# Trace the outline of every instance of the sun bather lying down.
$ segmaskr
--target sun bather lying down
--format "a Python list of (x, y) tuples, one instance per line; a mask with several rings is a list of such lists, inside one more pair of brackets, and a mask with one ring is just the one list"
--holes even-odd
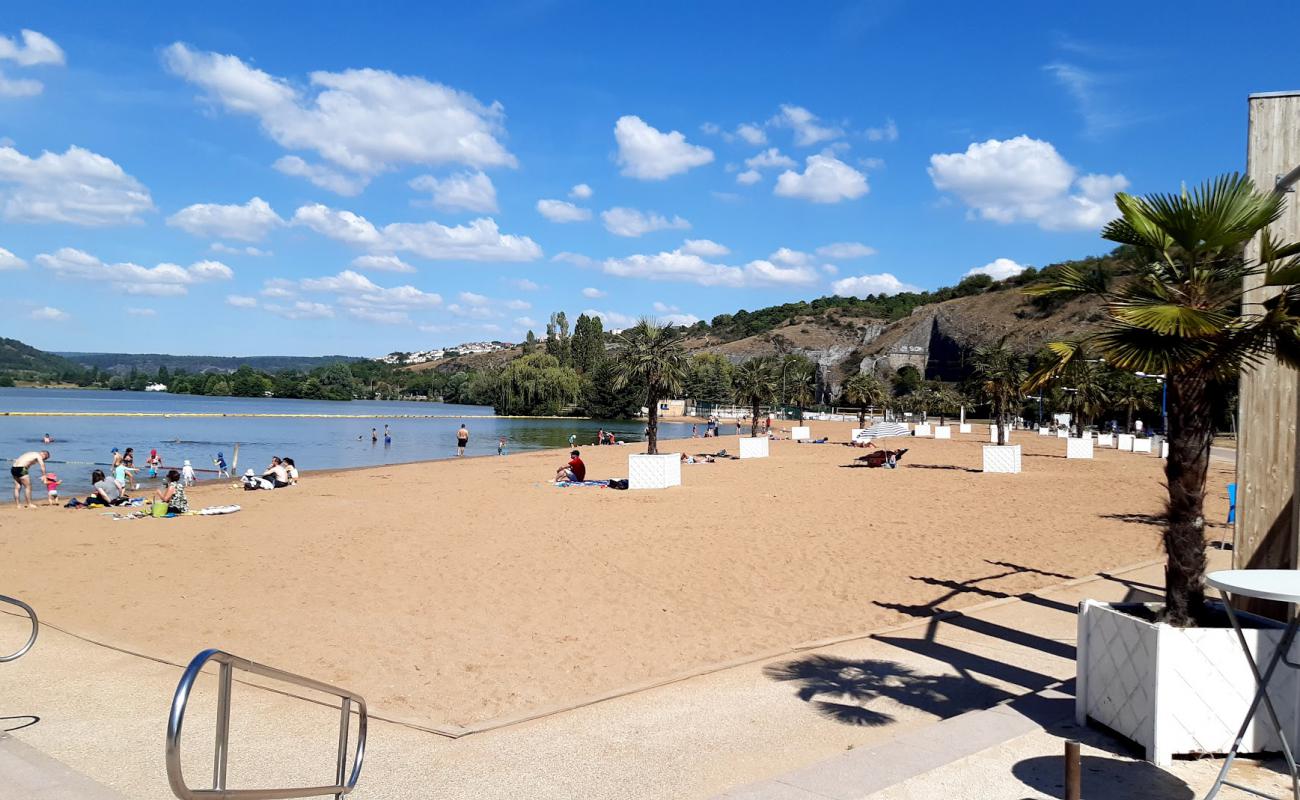
[(868, 467), (881, 467), (896, 468), (897, 464), (908, 450), (906, 447), (898, 450), (882, 449), (856, 458), (855, 461), (862, 462)]
[(680, 461), (684, 464), (707, 463), (715, 463), (715, 456), (708, 454), (699, 454), (692, 456), (682, 452)]

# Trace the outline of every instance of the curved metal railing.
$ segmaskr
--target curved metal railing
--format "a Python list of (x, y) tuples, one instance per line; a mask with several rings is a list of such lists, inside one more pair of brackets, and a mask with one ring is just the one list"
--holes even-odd
[[(169, 785), (179, 800), (278, 800), (329, 795), (341, 798), (355, 788), (361, 772), (367, 733), (367, 715), (365, 700), (358, 694), (311, 679), (241, 658), (217, 649), (208, 649), (195, 656), (180, 679), (170, 710), (166, 742), (166, 762)], [(226, 781), (231, 689), (234, 668), (341, 698), (341, 709), (335, 784), (328, 786), (252, 789), (226, 789)], [(192, 789), (185, 783), (181, 761), (181, 736), (187, 702), (194, 683), (209, 661), (219, 663), (216, 732), (212, 789)], [(359, 719), (356, 750), (350, 775), (347, 770), (349, 729), (353, 703), (357, 704)]]
[(21, 657), (31, 649), (37, 639), (39, 631), (39, 623), (37, 615), (33, 608), (21, 600), (0, 594), (0, 602), (12, 604), (22, 609), (30, 619), (31, 627), (31, 633), (25, 644), (14, 653), (4, 656), (0, 656), (0, 663), (13, 661)]

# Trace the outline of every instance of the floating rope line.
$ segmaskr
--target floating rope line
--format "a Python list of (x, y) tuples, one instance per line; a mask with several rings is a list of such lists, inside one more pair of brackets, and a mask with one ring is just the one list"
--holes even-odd
[(484, 415), (422, 414), (296, 414), (197, 412), (98, 412), (20, 411), (2, 411), (0, 416), (31, 417), (149, 417), (172, 418), (291, 418), (314, 419), (458, 419), (469, 420), (484, 419), (591, 420), (591, 417), (532, 415)]

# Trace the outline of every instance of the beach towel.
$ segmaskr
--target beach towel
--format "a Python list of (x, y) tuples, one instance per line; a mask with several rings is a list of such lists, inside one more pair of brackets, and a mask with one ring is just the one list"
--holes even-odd
[(606, 480), (586, 480), (582, 481), (560, 481), (554, 482), (554, 486), (562, 488), (567, 487), (585, 487), (608, 488), (610, 482)]
[(241, 510), (241, 506), (233, 504), (228, 505), (206, 507), (194, 512), (188, 512), (192, 515), (223, 515), (237, 512)]

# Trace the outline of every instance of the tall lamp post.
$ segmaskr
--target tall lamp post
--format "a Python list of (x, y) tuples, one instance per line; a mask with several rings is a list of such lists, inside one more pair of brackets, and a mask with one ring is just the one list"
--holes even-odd
[(1161, 433), (1168, 437), (1167, 422), (1167, 374), (1154, 374), (1138, 371), (1134, 373), (1138, 377), (1154, 379), (1162, 388), (1162, 405), (1161, 409), (1162, 417), (1162, 426)]

